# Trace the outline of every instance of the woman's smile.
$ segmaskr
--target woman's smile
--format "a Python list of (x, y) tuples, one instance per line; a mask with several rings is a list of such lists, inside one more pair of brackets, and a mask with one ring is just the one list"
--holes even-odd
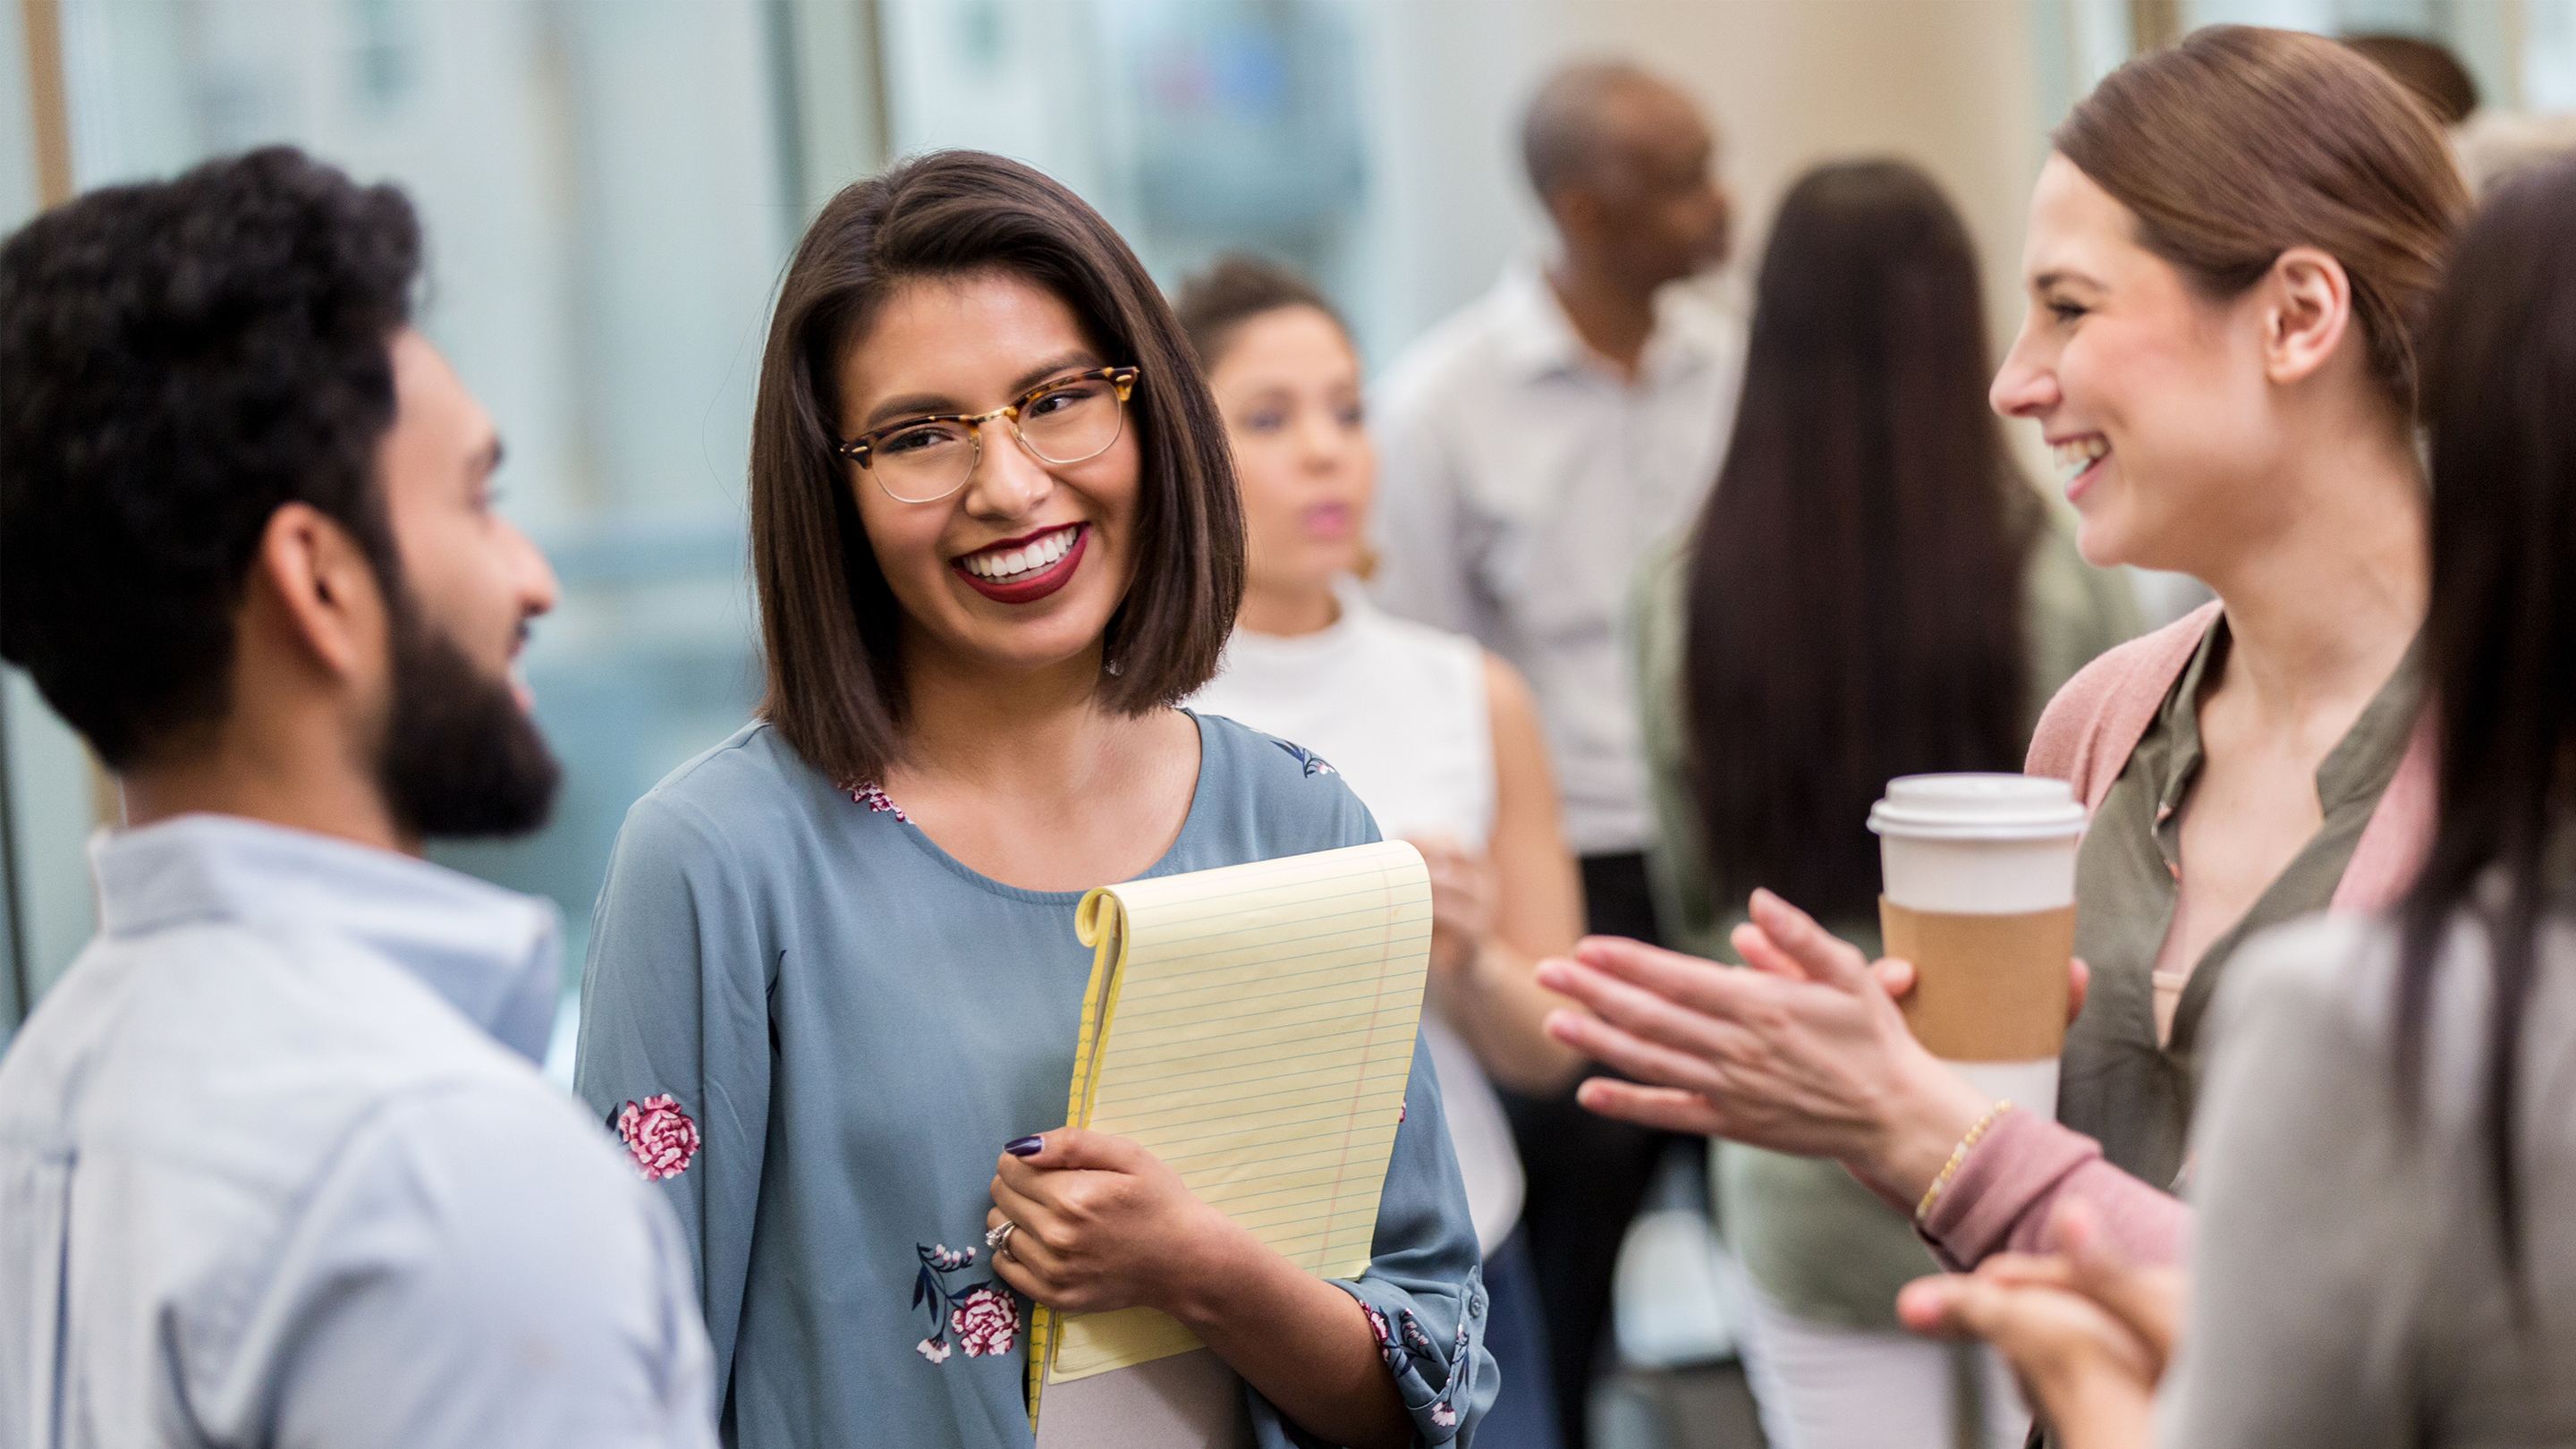
[(2108, 440), (2096, 432), (2050, 441), (2061, 485), (2068, 502), (2075, 503), (2099, 475), (2101, 463), (2111, 452)]
[(999, 603), (1016, 604), (1033, 602), (1053, 594), (1072, 578), (1082, 562), (1090, 525), (1076, 522), (998, 542), (950, 560), (950, 568), (978, 593)]

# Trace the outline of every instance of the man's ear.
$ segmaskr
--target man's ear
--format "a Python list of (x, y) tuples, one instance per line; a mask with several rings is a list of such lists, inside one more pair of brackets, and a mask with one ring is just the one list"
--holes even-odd
[(2350, 278), (2341, 263), (2325, 251), (2308, 245), (2289, 248), (2278, 257), (2260, 285), (2265, 297), (2263, 342), (2266, 376), (2276, 384), (2302, 381), (2322, 368), (2354, 326)]
[(387, 614), (376, 573), (364, 550), (346, 528), (308, 503), (284, 504), (271, 515), (260, 539), (248, 584), (247, 607), (264, 604), (274, 611), (278, 626), (325, 671), (344, 676), (360, 671), (370, 657), (382, 652)]
[(1545, 198), (1545, 207), (1560, 234), (1570, 241), (1579, 244), (1591, 242), (1604, 229), (1606, 209), (1602, 198), (1592, 189), (1583, 185), (1568, 183), (1560, 185)]

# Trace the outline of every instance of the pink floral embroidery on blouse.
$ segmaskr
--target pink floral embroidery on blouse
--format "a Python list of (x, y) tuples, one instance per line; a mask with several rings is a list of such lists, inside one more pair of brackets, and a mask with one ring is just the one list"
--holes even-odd
[(911, 1300), (914, 1310), (928, 1309), (932, 1332), (913, 1347), (931, 1365), (945, 1364), (954, 1349), (961, 1348), (969, 1358), (1009, 1354), (1016, 1345), (1021, 1323), (1017, 1299), (991, 1277), (952, 1287), (948, 1276), (971, 1269), (977, 1255), (974, 1248), (951, 1249), (942, 1244), (915, 1245), (919, 1264)]
[(861, 782), (848, 788), (853, 802), (865, 805), (875, 812), (892, 814), (899, 823), (909, 823), (906, 813), (889, 798), (879, 785), (872, 782)]
[(1008, 1354), (1014, 1346), (1019, 1326), (1017, 1304), (1010, 1296), (991, 1287), (977, 1287), (966, 1293), (950, 1312), (949, 1325), (961, 1347), (969, 1357)]
[(688, 1167), (702, 1143), (699, 1129), (670, 1094), (649, 1096), (640, 1103), (628, 1100), (616, 1118), (617, 1129), (635, 1165), (647, 1182), (678, 1176)]

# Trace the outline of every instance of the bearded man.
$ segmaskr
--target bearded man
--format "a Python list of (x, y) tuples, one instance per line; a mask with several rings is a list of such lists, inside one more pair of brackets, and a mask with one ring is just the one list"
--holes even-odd
[(511, 670), (532, 619), (552, 606), (556, 581), (539, 552), (493, 510), (494, 427), (409, 314), (422, 243), (410, 203), (283, 148), (207, 165), (171, 181), (98, 190), (37, 219), (0, 247), (0, 654), (21, 665), (118, 778), (127, 822), (93, 843), (101, 929), (0, 1058), (0, 1445), (713, 1445), (710, 1361), (678, 1225), (596, 1123), (535, 1071), (557, 999), (560, 944), (554, 909), (419, 860), (427, 838), (520, 834), (543, 822), (559, 776)]

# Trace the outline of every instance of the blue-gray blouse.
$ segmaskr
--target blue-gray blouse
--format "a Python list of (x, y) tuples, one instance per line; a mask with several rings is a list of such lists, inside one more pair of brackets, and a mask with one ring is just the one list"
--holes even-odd
[[(835, 787), (764, 724), (754, 724), (675, 771), (628, 812), (598, 905), (584, 982), (576, 1088), (668, 1196), (686, 1230), (717, 1361), (725, 1443), (757, 1449), (899, 1443), (910, 1449), (1022, 1449), (1032, 1441), (1022, 1398), (1026, 1308), (988, 1268), (982, 1235), (1001, 1144), (1064, 1124), (1079, 1009), (1092, 964), (1073, 927), (1079, 893), (1026, 891), (980, 876), (940, 849), (880, 793)], [(1366, 1272), (1343, 1286), (1375, 1312), (1385, 1359), (1424, 1444), (1464, 1443), (1494, 1391), (1475, 1236), (1428, 1059), (1418, 1048)], [(1223, 718), (1199, 717), (1202, 758), (1195, 796), (1177, 841), (1147, 875), (1192, 871), (1377, 840), (1369, 814), (1323, 761)], [(1254, 1393), (1250, 1413), (1264, 1449), (1313, 1443)]]

